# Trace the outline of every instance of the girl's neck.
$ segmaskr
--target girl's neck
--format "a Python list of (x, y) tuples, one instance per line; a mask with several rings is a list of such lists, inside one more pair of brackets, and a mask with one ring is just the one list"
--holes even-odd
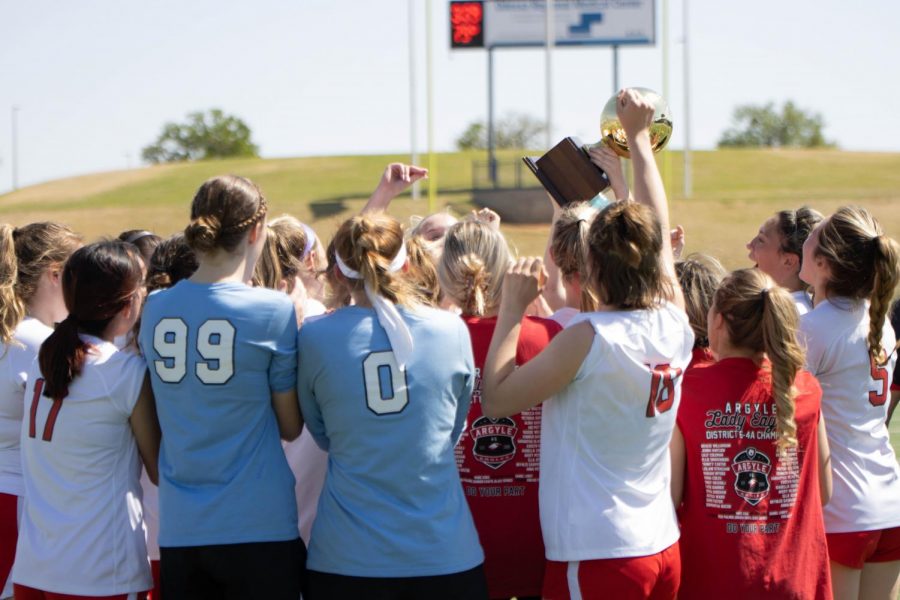
[(63, 321), (67, 315), (66, 311), (61, 311), (51, 303), (45, 302), (41, 302), (38, 298), (34, 298), (26, 305), (26, 314), (40, 322), (45, 326), (53, 328), (55, 324)]
[(199, 256), (199, 266), (197, 270), (189, 279), (195, 283), (219, 283), (230, 282), (251, 284), (253, 269), (249, 263), (248, 258), (245, 254), (232, 254), (220, 250), (213, 253), (206, 253)]
[(786, 288), (789, 292), (794, 293), (800, 291), (806, 291), (809, 286), (800, 279), (798, 274), (794, 273), (781, 281), (777, 282), (779, 286)]
[(753, 360), (757, 365), (761, 364), (765, 357), (765, 352), (758, 352), (745, 348), (734, 346), (726, 342), (719, 344), (719, 348), (712, 350), (714, 355), (718, 361), (728, 358), (745, 358)]

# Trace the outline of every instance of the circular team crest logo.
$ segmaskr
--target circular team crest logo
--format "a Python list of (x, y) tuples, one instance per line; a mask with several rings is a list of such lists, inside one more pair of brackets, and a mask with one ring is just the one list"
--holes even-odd
[(517, 433), (517, 428), (515, 422), (509, 418), (492, 419), (482, 416), (473, 423), (470, 429), (470, 434), (473, 439), (473, 454), (476, 459), (491, 468), (497, 469), (514, 457), (516, 452), (516, 448), (514, 440)]
[(768, 477), (772, 467), (770, 459), (764, 454), (751, 447), (737, 454), (733, 460), (732, 469), (736, 475), (735, 488), (736, 493), (750, 504), (755, 506), (770, 493), (770, 484)]

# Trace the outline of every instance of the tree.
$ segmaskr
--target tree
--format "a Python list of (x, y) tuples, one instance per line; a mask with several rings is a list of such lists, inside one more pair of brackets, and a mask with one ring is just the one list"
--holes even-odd
[[(535, 139), (545, 131), (545, 125), (540, 121), (528, 115), (511, 113), (495, 124), (494, 139), (496, 148), (506, 148), (523, 149), (535, 147), (537, 139)], [(459, 150), (486, 149), (488, 145), (487, 136), (487, 127), (483, 121), (473, 121), (456, 141)]]
[(763, 106), (745, 105), (737, 107), (734, 112), (732, 127), (724, 132), (718, 143), (718, 147), (821, 147), (834, 144), (825, 140), (823, 133), (824, 121), (820, 114), (809, 112), (799, 108), (791, 101), (786, 101), (779, 113), (772, 102)]
[(206, 112), (195, 112), (188, 114), (185, 124), (170, 122), (165, 124), (161, 133), (154, 143), (142, 149), (142, 157), (144, 161), (155, 164), (214, 158), (235, 157), (258, 157), (258, 146), (252, 142), (250, 129), (242, 119), (232, 115), (226, 115), (221, 109), (212, 109)]

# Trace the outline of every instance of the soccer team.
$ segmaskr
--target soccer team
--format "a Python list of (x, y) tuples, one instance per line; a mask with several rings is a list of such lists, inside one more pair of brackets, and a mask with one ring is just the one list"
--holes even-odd
[(457, 222), (448, 214), (432, 215), (408, 231), (385, 213), (392, 197), (428, 173), (414, 166), (390, 165), (362, 213), (343, 222), (326, 249), (311, 229), (290, 216), (267, 221), (267, 201), (256, 184), (237, 176), (213, 177), (196, 191), (185, 233), (164, 241), (143, 230), (88, 245), (67, 227), (51, 223), (0, 227), (0, 561), (0, 598), (61, 600), (100, 598), (439, 598), (895, 598), (900, 584), (900, 471), (887, 432), (898, 343), (887, 316), (900, 279), (900, 249), (864, 208), (846, 207), (826, 218), (807, 208), (775, 214), (748, 245), (755, 268), (727, 273), (709, 256), (680, 257), (685, 232), (670, 229), (667, 203), (648, 140), (652, 108), (637, 91), (623, 90), (617, 105), (634, 160), (633, 200), (611, 151), (594, 148), (590, 157), (609, 173), (616, 200), (557, 209), (545, 259), (513, 257), (493, 212)]

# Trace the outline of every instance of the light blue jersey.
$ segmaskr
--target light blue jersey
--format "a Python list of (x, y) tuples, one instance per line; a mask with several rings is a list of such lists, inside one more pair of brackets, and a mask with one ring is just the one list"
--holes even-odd
[(453, 451), (464, 427), (474, 383), (474, 364), (468, 331), (461, 319), (451, 313), (422, 307), (415, 312), (399, 309), (412, 334), (415, 350), (404, 372), (398, 368), (385, 333), (371, 308), (350, 307), (304, 322), (299, 338), (300, 358), (298, 389), (306, 425), (318, 444), (328, 452), (328, 470), (311, 536), (307, 568), (333, 574), (367, 577), (411, 577), (449, 574), (472, 569), (483, 562), (483, 555), (460, 481)]
[(270, 393), (291, 390), (296, 383), (296, 316), (290, 299), (282, 293), (235, 283), (196, 284), (186, 280), (148, 297), (142, 316), (140, 345), (150, 370), (162, 434), (159, 468), (160, 525), (159, 544), (164, 547), (192, 546), (290, 540), (298, 538), (294, 480), (282, 449)]

